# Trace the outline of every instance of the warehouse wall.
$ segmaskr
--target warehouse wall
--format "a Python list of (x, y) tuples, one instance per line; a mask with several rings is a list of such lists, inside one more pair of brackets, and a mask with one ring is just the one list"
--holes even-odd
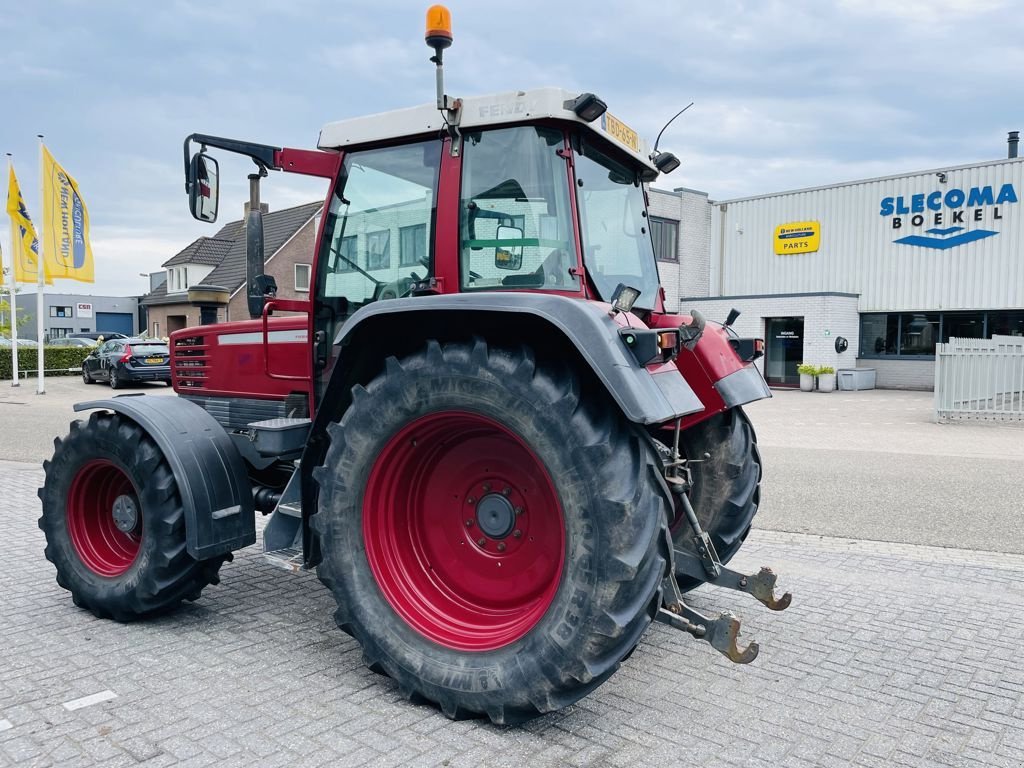
[[(710, 270), (713, 294), (730, 295), (835, 291), (860, 294), (860, 311), (891, 311), (1024, 308), (1024, 261), (1021, 257), (1024, 223), (1024, 158), (871, 180), (726, 202), (712, 206), (713, 260)], [(801, 221), (821, 222), (821, 242), (818, 252), (776, 255), (773, 246), (776, 226)], [(955, 246), (949, 243), (974, 230), (994, 231), (998, 234)], [(926, 237), (940, 248), (893, 242), (911, 235)], [(973, 187), (982, 199), (989, 187), (994, 204), (967, 205)], [(907, 209), (920, 208), (921, 223), (913, 225), (914, 214), (895, 211), (900, 196)], [(964, 231), (940, 233), (959, 225)], [(957, 224), (952, 218), (959, 212), (964, 220)], [(901, 228), (892, 227), (898, 217)], [(1003, 191), (1003, 202), (995, 204)]]

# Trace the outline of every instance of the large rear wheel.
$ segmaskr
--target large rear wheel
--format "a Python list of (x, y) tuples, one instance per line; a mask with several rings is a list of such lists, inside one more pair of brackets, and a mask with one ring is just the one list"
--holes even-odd
[(44, 463), (45, 481), (39, 492), (43, 512), (38, 524), (46, 536), (45, 556), (56, 566), (58, 584), (71, 592), (74, 603), (99, 617), (126, 621), (166, 612), (185, 600), (196, 600), (205, 586), (218, 583), (218, 570), (230, 554), (198, 562), (186, 552), (184, 513), (177, 485), (164, 455), (140, 425), (118, 414), (94, 411), (87, 422), (73, 421), (68, 437), (56, 441), (53, 459)]
[[(736, 407), (712, 417), (683, 432), (681, 436), (682, 449), (686, 457), (695, 461), (690, 464), (693, 484), (688, 496), (702, 527), (710, 536), (722, 563), (727, 563), (738, 551), (748, 534), (760, 503), (761, 460), (753, 427), (741, 408)], [(695, 552), (692, 529), (678, 509), (671, 528), (676, 547)], [(703, 582), (681, 574), (678, 578), (681, 589), (691, 589)]]
[(472, 344), (429, 344), (425, 350), (399, 361), (391, 357), (384, 371), (365, 387), (355, 387), (351, 408), (329, 430), (331, 442), (324, 463), (313, 474), (320, 486), (319, 510), (312, 520), (324, 557), (318, 575), (337, 597), (337, 624), (360, 641), (369, 667), (393, 678), (406, 696), (435, 702), (450, 718), (483, 715), (498, 723), (517, 722), (573, 703), (608, 678), (637, 643), (658, 608), (667, 560), (668, 497), (649, 444), (602, 396), (582, 396), (580, 381), (566, 365), (536, 365), (529, 349), (491, 349), (480, 339)]

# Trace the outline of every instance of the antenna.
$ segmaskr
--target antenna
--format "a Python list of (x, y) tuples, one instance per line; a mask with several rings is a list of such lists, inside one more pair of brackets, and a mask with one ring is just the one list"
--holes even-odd
[(664, 132), (673, 121), (695, 104), (692, 102), (675, 114), (665, 125), (658, 134), (654, 145), (653, 154), (657, 154), (658, 145), (661, 137)]

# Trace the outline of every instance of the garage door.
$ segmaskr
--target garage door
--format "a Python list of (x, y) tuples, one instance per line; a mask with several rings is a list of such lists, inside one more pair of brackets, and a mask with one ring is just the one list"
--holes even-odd
[(115, 332), (130, 336), (134, 335), (133, 315), (130, 313), (102, 312), (96, 312), (96, 331), (100, 333), (106, 333)]

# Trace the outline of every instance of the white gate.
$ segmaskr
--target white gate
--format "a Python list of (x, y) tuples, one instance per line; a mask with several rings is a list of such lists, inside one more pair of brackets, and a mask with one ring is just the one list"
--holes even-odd
[(995, 336), (990, 339), (970, 339), (950, 338), (949, 343), (936, 345), (935, 388), (935, 408), (937, 421), (965, 420), (1024, 421), (1024, 337), (1008, 336)]

